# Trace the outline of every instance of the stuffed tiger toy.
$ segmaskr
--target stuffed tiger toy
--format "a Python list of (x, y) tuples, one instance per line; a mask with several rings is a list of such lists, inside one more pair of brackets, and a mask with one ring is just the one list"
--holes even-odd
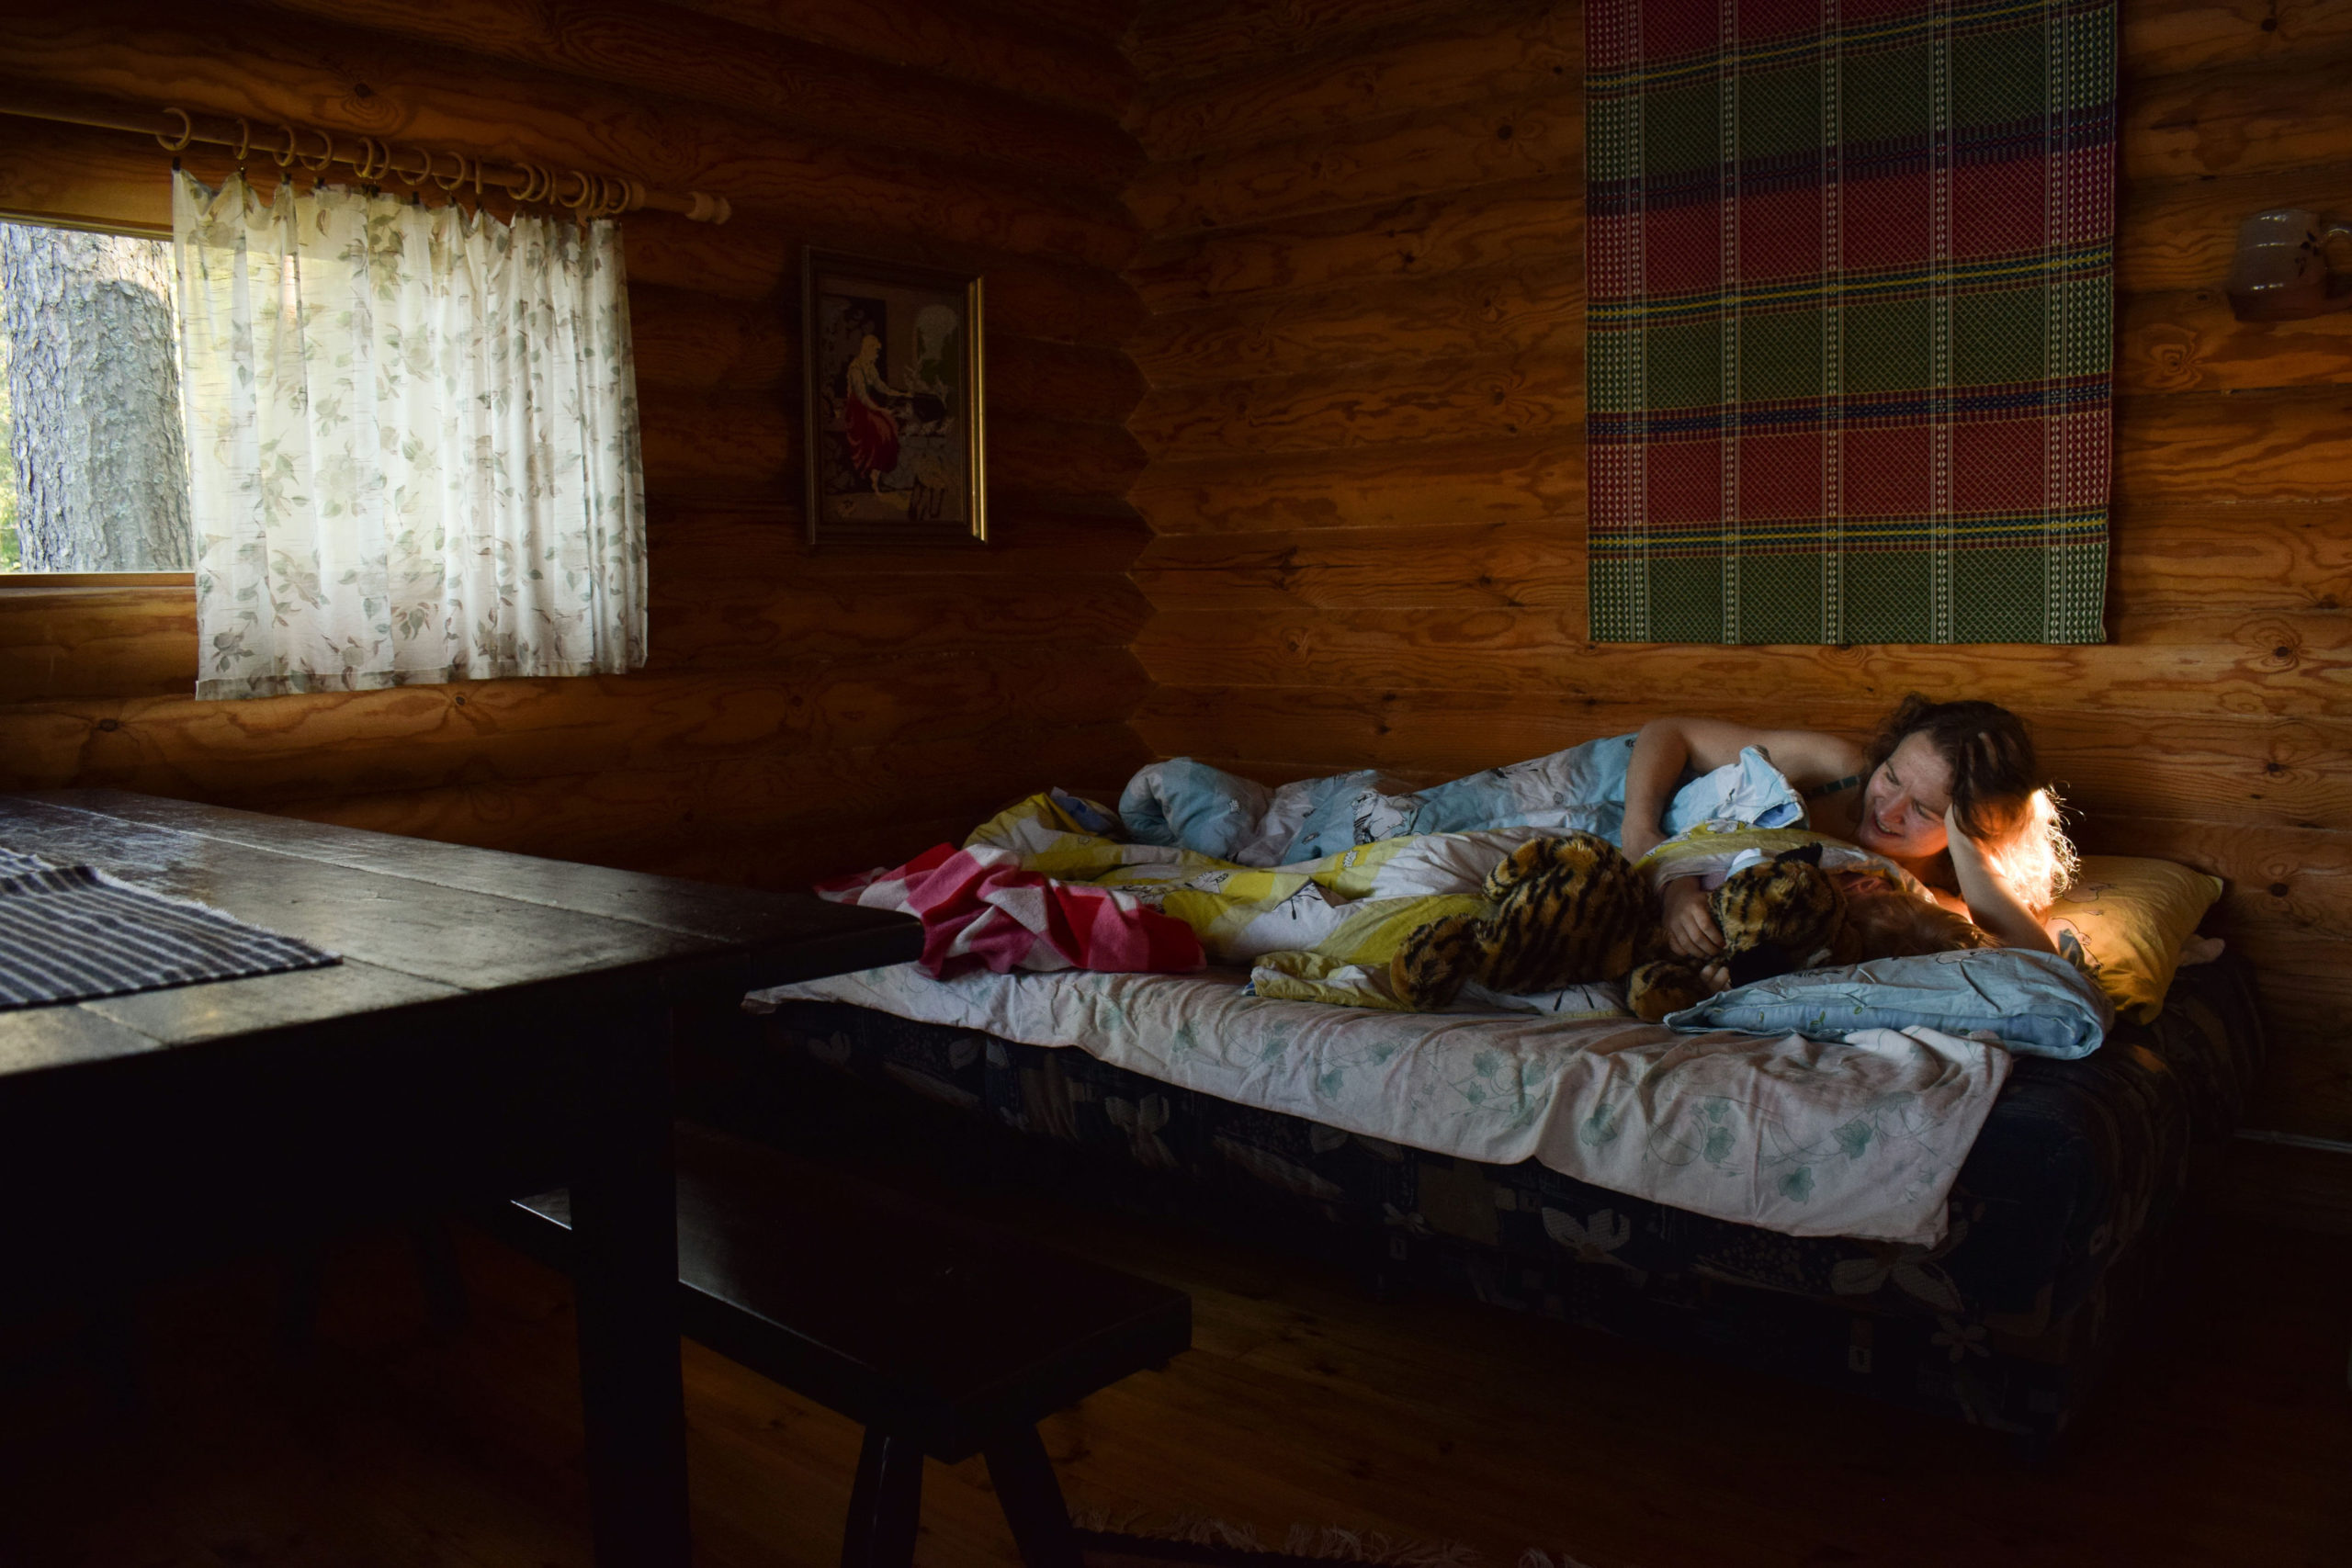
[(1593, 834), (1575, 833), (1524, 844), (1487, 876), (1483, 892), (1498, 908), (1486, 919), (1453, 916), (1417, 928), (1390, 960), (1390, 983), (1401, 1000), (1422, 1011), (1444, 1008), (1473, 978), (1498, 993), (1523, 994), (1594, 982), (1625, 980), (1632, 1010), (1653, 1022), (1724, 989), (1800, 968), (1988, 945), (1973, 924), (1870, 873), (1826, 874), (1817, 842), (1750, 865), (1726, 878), (1709, 900), (1725, 943), (1720, 955), (1703, 964), (1674, 955), (1666, 941), (1657, 896), (1615, 845)]

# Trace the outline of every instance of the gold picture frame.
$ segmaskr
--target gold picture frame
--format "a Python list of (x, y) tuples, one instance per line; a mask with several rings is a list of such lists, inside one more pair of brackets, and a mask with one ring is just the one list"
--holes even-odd
[(874, 538), (910, 542), (987, 539), (981, 275), (806, 248), (802, 267), (803, 460), (807, 536), (812, 548), (823, 538)]

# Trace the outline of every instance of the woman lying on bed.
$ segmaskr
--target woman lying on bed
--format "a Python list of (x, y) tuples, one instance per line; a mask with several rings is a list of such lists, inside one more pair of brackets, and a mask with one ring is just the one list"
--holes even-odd
[[(2040, 786), (2032, 744), (2020, 719), (2004, 708), (1984, 702), (1931, 703), (1917, 694), (1905, 698), (1866, 748), (1843, 736), (1692, 717), (1664, 717), (1645, 726), (1633, 748), (1625, 782), (1624, 852), (1636, 859), (1661, 840), (1660, 818), (1686, 769), (1708, 771), (1736, 761), (1746, 747), (1759, 747), (1807, 801), (1810, 826), (1899, 863), (2005, 946), (2056, 952), (2041, 917), (2057, 893), (2072, 858), (2050, 791)], [(1684, 877), (1666, 887), (1665, 924), (1676, 952), (1701, 959), (1720, 949), (1723, 941), (1699, 881)]]

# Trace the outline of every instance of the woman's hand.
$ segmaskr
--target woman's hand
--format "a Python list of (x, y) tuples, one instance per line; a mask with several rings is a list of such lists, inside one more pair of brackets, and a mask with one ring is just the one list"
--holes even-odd
[(1964, 831), (1956, 803), (1948, 805), (1943, 819), (1948, 837), (1947, 852), (1952, 860), (1956, 875), (1961, 879), (1963, 891), (1971, 885), (1968, 874), (1972, 872), (1988, 877), (1994, 874), (1983, 847)]
[(1663, 908), (1662, 927), (1674, 953), (1691, 960), (1704, 960), (1720, 952), (1724, 944), (1720, 929), (1712, 912), (1708, 895), (1697, 877), (1678, 877), (1667, 883), (1661, 894)]

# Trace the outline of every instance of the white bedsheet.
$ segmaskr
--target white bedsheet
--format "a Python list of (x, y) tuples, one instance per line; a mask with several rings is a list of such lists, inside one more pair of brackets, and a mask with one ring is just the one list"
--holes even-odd
[(1513, 1013), (1402, 1013), (1254, 998), (1238, 976), (976, 973), (940, 982), (909, 963), (753, 992), (745, 1007), (763, 1011), (786, 999), (839, 1001), (1040, 1046), (1071, 1046), (1157, 1080), (1437, 1153), (1502, 1165), (1528, 1160), (1612, 1190), (1794, 1235), (1839, 1235), (1925, 1244), (1941, 1240), (1950, 1188), (2010, 1069), (2009, 1055), (1996, 1044), (1922, 1029), (1862, 1031), (1839, 1044), (1731, 1033), (1684, 1034), (1627, 1019), (1589, 1020)]

